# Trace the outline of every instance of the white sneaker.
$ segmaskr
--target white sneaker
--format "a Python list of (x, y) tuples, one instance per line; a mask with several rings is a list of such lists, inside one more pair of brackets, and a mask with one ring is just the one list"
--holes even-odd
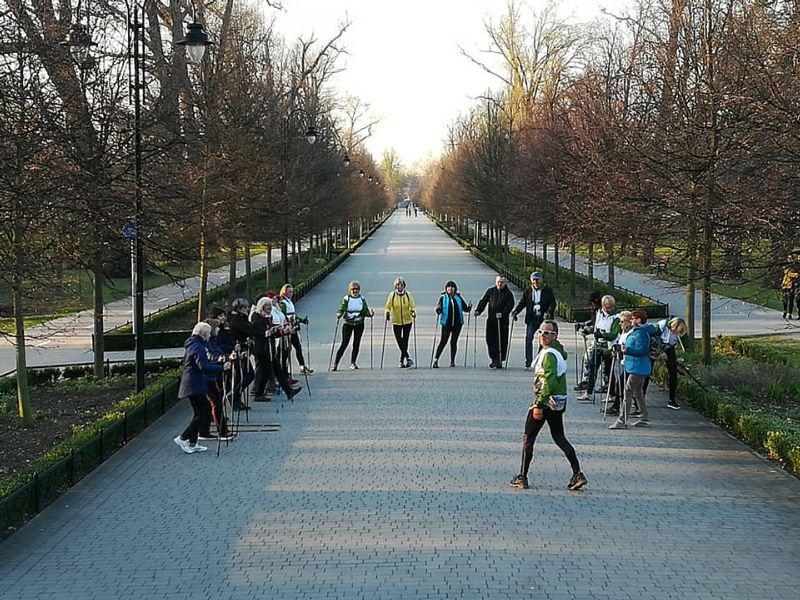
[(627, 424), (623, 421), (618, 419), (616, 422), (609, 426), (609, 429), (614, 430), (623, 429), (627, 429)]
[(589, 393), (584, 393), (584, 394), (578, 397), (576, 401), (583, 403), (594, 403), (594, 400), (593, 395), (587, 394)]
[(197, 444), (193, 445), (195, 446), (189, 445), (188, 448), (190, 452), (190, 453), (207, 451), (209, 449), (205, 446), (204, 446)]
[(355, 363), (351, 363), (350, 367), (350, 370), (358, 370), (359, 368)]
[(172, 440), (186, 453), (190, 453), (194, 452), (190, 448), (188, 440), (183, 440), (179, 435)]
[(649, 427), (650, 425), (649, 421), (645, 419), (641, 419), (632, 423), (632, 427)]

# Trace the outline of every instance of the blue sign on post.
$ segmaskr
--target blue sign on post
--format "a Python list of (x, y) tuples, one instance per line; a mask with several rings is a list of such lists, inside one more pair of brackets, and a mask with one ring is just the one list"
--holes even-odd
[(122, 233), (125, 238), (129, 240), (134, 240), (136, 237), (136, 230), (134, 226), (130, 224), (126, 224), (122, 229)]

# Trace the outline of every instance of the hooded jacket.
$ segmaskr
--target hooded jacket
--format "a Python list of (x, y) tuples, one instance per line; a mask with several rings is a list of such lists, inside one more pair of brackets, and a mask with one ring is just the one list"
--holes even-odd
[(408, 290), (401, 294), (396, 291), (392, 291), (388, 296), (385, 308), (385, 313), (391, 313), (391, 317), (393, 325), (406, 325), (411, 324), (416, 313), (416, 306), (412, 295)]
[(625, 372), (630, 374), (648, 377), (652, 371), (652, 362), (649, 355), (650, 347), (650, 334), (649, 329), (653, 326), (641, 325), (633, 328), (624, 341), (626, 350), (624, 362)]
[[(370, 311), (366, 299), (362, 296), (354, 297), (347, 295), (341, 299), (337, 312), (341, 314), (345, 323), (351, 326), (355, 326), (363, 324), (365, 318), (370, 316)], [(356, 311), (349, 311), (348, 308), (353, 308), (357, 305), (360, 305), (360, 310)]]
[(463, 313), (468, 312), (467, 303), (463, 298), (460, 293), (456, 291), (452, 298), (446, 293), (442, 293), (438, 300), (436, 313), (440, 315), (439, 320), (439, 324), (443, 327), (451, 325), (457, 327), (463, 326), (464, 322), (464, 318)]
[(207, 381), (223, 371), (223, 365), (219, 363), (213, 363), (208, 359), (207, 350), (207, 343), (198, 335), (192, 335), (185, 342), (185, 352), (183, 360), (183, 370), (179, 389), (178, 398), (185, 398), (200, 395), (205, 396), (207, 391)]

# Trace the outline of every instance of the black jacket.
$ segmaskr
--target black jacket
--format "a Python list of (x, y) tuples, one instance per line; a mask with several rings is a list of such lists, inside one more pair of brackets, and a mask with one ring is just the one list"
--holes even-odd
[(229, 316), (228, 323), (231, 332), (237, 344), (238, 342), (242, 347), (246, 346), (249, 338), (252, 338), (252, 329), (248, 317), (237, 312), (231, 312)]
[(532, 322), (536, 319), (542, 320), (547, 319), (553, 319), (554, 312), (556, 308), (556, 301), (554, 293), (550, 287), (544, 285), (541, 289), (539, 312), (535, 312), (535, 306), (533, 302), (533, 289), (530, 285), (525, 290), (519, 302), (514, 310), (514, 314), (520, 314), (524, 308), (525, 312), (525, 323), (528, 324)]
[(500, 290), (493, 286), (485, 291), (485, 293), (479, 302), (476, 308), (476, 313), (482, 313), (488, 304), (488, 314), (491, 319), (495, 318), (496, 313), (502, 313), (502, 318), (507, 319), (514, 307), (514, 298), (513, 294), (507, 286)]

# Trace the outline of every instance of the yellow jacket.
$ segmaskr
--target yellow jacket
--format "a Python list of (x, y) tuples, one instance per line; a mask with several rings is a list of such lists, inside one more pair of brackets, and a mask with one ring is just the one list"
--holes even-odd
[(790, 267), (785, 267), (781, 287), (781, 291), (791, 291), (796, 283), (800, 275), (794, 268)]
[(388, 296), (385, 308), (385, 313), (391, 313), (391, 318), (394, 325), (403, 325), (412, 323), (413, 319), (416, 315), (416, 306), (412, 294), (407, 291), (402, 295), (393, 290)]

